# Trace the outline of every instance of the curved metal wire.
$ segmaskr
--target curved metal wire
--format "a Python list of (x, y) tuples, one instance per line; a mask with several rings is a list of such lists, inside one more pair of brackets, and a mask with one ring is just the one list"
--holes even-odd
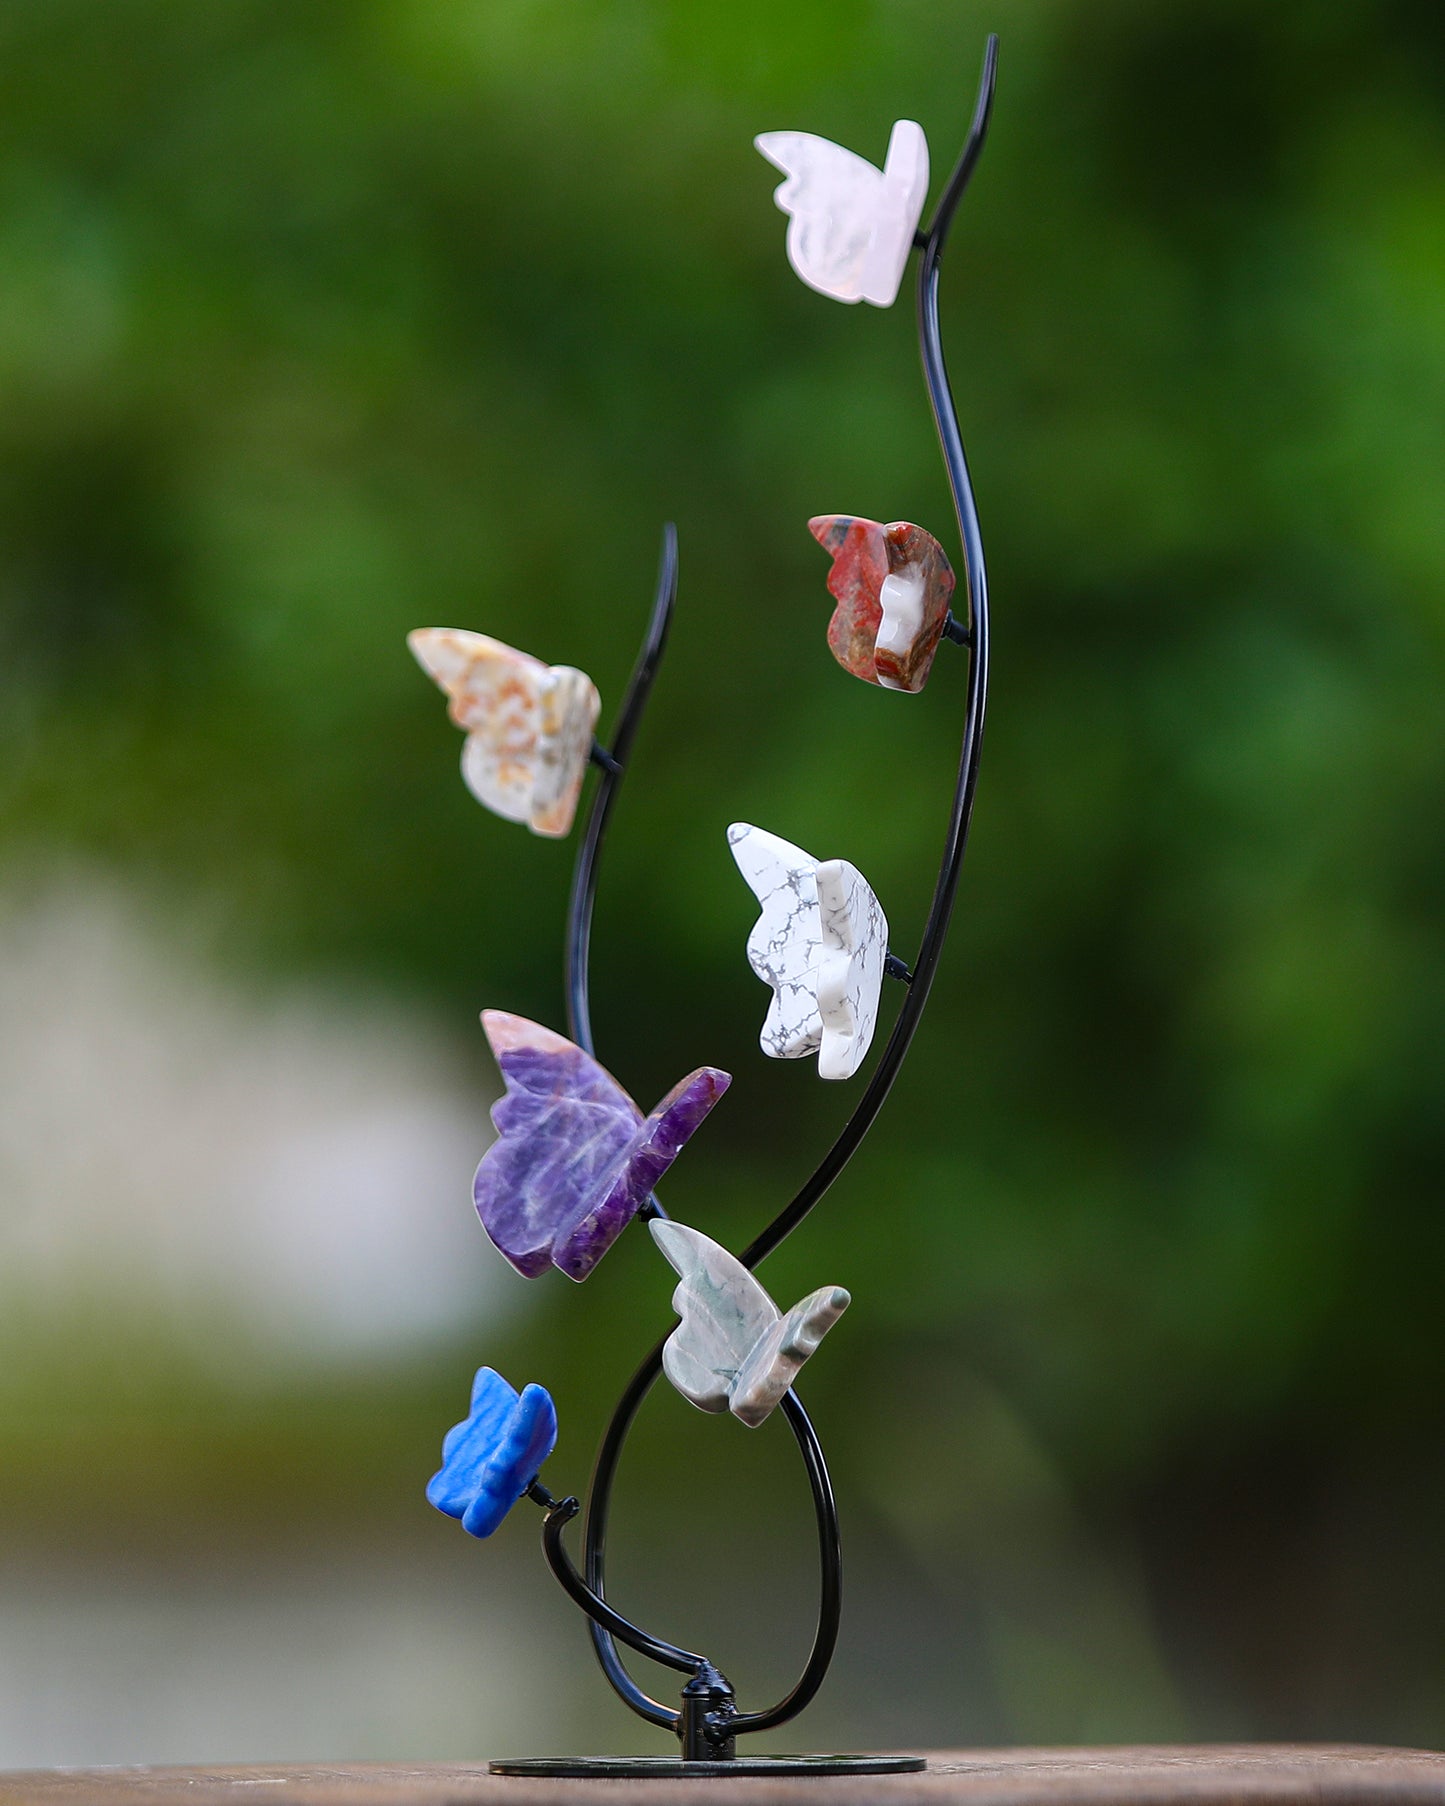
[(580, 1511), (580, 1503), (574, 1496), (549, 1502), (543, 1530), (544, 1551), (554, 1574), (572, 1599), (597, 1623), (605, 1626), (610, 1634), (651, 1659), (685, 1673), (694, 1673), (707, 1666), (705, 1657), (682, 1649), (642, 1630), (618, 1612), (586, 1585), (566, 1551), (562, 1538), (565, 1527)]
[[(997, 37), (989, 37), (969, 136), (926, 232), (919, 237), (918, 322), (923, 369), (960, 531), (968, 619), (960, 637), (970, 651), (959, 767), (939, 874), (903, 1006), (866, 1090), (820, 1164), (783, 1211), (754, 1239), (739, 1258), (751, 1269), (773, 1252), (825, 1194), (865, 1137), (891, 1088), (921, 1020), (951, 917), (971, 818), (985, 718), (989, 653), (987, 576), (978, 516), (943, 354), (938, 305), (939, 268), (949, 229), (982, 150), (991, 113), (997, 67)], [(613, 1487), (623, 1447), (638, 1410), (661, 1371), (661, 1341), (636, 1371), (619, 1401), (600, 1447), (589, 1491), (585, 1531), (586, 1579), (571, 1593), (589, 1611), (591, 1636), (601, 1666), (618, 1695), (646, 1721), (676, 1730), (681, 1715), (645, 1694), (626, 1670), (613, 1636), (639, 1649), (653, 1640), (615, 1612), (605, 1601), (605, 1550)], [(797, 1684), (771, 1708), (735, 1715), (733, 1734), (774, 1728), (800, 1713), (820, 1688), (836, 1645), (841, 1607), (841, 1556), (835, 1502), (820, 1443), (801, 1403), (791, 1390), (783, 1400), (784, 1413), (805, 1458), (820, 1532), (821, 1588), (819, 1619), (812, 1649)], [(569, 946), (569, 1016), (575, 1040), (592, 1052), (587, 990), (587, 952), (598, 848), (621, 770), (604, 774), (578, 863)], [(652, 680), (666, 630), (665, 617), (655, 653), (648, 659), (651, 632), (624, 704), (612, 755), (621, 765)], [(655, 1198), (648, 1201), (647, 1214), (664, 1215)]]
[[(818, 1692), (830, 1664), (841, 1620), (842, 1553), (835, 1499), (820, 1441), (799, 1397), (790, 1389), (781, 1400), (783, 1413), (804, 1457), (819, 1531), (820, 1569), (820, 1617), (810, 1653), (799, 1680), (780, 1702), (763, 1711), (738, 1713), (731, 1725), (734, 1734), (771, 1728), (797, 1715)], [(638, 1410), (661, 1372), (661, 1340), (634, 1374), (618, 1403), (600, 1446), (590, 1488), (585, 1533), (586, 1584), (597, 1597), (605, 1599), (605, 1550), (613, 1487), (622, 1451)], [(628, 1672), (607, 1629), (595, 1621), (590, 1626), (595, 1653), (614, 1690), (640, 1716), (657, 1725), (676, 1729), (680, 1714), (645, 1694)]]
[(575, 867), (569, 903), (565, 977), (570, 1038), (590, 1054), (595, 1054), (590, 1015), (589, 982), (589, 952), (600, 848), (615, 798), (666, 644), (677, 593), (678, 557), (676, 526), (669, 521), (664, 527), (654, 604), (639, 654), (623, 698), (610, 750), (597, 762), (603, 767)]
[(733, 1735), (766, 1730), (791, 1720), (809, 1704), (823, 1683), (835, 1649), (841, 1618), (842, 1588), (842, 1554), (835, 1499), (818, 1438), (797, 1394), (791, 1390), (784, 1395), (782, 1408), (804, 1458), (820, 1529), (820, 1595), (818, 1624), (813, 1645), (801, 1676), (790, 1691), (770, 1709), (737, 1713), (729, 1726)]

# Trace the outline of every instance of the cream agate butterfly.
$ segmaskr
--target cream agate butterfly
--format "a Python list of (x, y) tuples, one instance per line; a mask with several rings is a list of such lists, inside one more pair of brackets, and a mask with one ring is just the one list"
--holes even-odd
[(653, 1219), (648, 1226), (660, 1250), (681, 1277), (671, 1299), (681, 1321), (663, 1347), (663, 1366), (669, 1380), (692, 1404), (707, 1412), (729, 1411), (750, 1428), (761, 1424), (784, 1396), (800, 1368), (851, 1301), (849, 1292), (837, 1285), (819, 1288), (783, 1315), (753, 1275), (724, 1248), (696, 1230), (675, 1220)]
[(590, 678), (572, 667), (550, 666), (485, 635), (460, 629), (430, 628), (410, 632), (407, 644), (420, 665), (448, 696), (450, 719), (467, 734), (461, 760), (464, 782), (479, 801), (506, 819), (525, 822), (536, 835), (562, 837), (571, 829), (591, 750), (601, 700)]
[(854, 153), (826, 139), (799, 131), (768, 132), (755, 137), (755, 147), (787, 177), (774, 192), (777, 206), (790, 216), (785, 248), (795, 273), (810, 287), (840, 301), (887, 307), (895, 301), (928, 190), (929, 162), (925, 133), (917, 123), (902, 119), (893, 126), (882, 172)]
[(866, 1055), (874, 1034), (888, 949), (888, 922), (875, 894), (857, 869), (842, 859), (820, 863), (791, 843), (751, 825), (736, 822), (728, 830), (729, 845), (740, 871), (762, 907), (748, 940), (747, 953), (752, 968), (775, 992), (760, 1035), (762, 1050), (772, 1058), (796, 1059), (818, 1052), (820, 1077), (834, 1081), (851, 1077)]

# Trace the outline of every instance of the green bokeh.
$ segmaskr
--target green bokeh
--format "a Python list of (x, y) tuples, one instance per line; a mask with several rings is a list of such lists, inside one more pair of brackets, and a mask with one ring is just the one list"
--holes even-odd
[[(397, 993), (462, 1024), (483, 1001), (561, 1023), (560, 940), (570, 853), (482, 815), (455, 779), (456, 735), (401, 646), (414, 624), (465, 624), (590, 671), (614, 708), (648, 607), (660, 522), (678, 521), (683, 575), (675, 636), (616, 819), (597, 916), (594, 1012), (603, 1059), (647, 1103), (702, 1060), (733, 1070), (735, 1088), (668, 1186), (673, 1208), (733, 1244), (771, 1215), (829, 1140), (851, 1093), (755, 1055), (761, 994), (740, 953), (750, 913), (722, 842), (729, 820), (751, 820), (867, 871), (906, 953), (920, 930), (952, 780), (963, 666), (946, 652), (924, 697), (906, 702), (848, 681), (826, 657), (824, 565), (803, 521), (835, 509), (954, 531), (919, 374), (911, 310), (835, 307), (792, 278), (754, 131), (798, 125), (880, 158), (896, 113), (924, 123), (939, 176), (966, 124), (985, 30), (1003, 36), (995, 129), (944, 269), (945, 332), (991, 560), (996, 667), (983, 779), (953, 937), (913, 1059), (874, 1137), (813, 1222), (766, 1270), (780, 1297), (837, 1276), (858, 1300), (805, 1386), (835, 1462), (850, 1535), (871, 1547), (920, 1637), (930, 1611), (971, 1626), (954, 1673), (945, 1630), (930, 1662), (984, 1704), (896, 1724), (918, 1736), (1321, 1735), (1445, 1741), (1445, 1208), (1445, 13), (1418, 0), (1064, 0), (738, 5), (472, 0), (15, 0), (0, 16), (0, 851), (17, 864), (63, 852), (126, 871), (207, 930), (215, 961), (247, 984), (302, 974)], [(476, 1347), (376, 1381), (233, 1406), (140, 1352), (113, 1484), (133, 1527), (209, 1510), (209, 1474), (252, 1476), (230, 1501), (247, 1523), (303, 1511), (343, 1474), (356, 1510), (417, 1511), (412, 1490)], [(558, 1283), (494, 1358), (556, 1392), (575, 1486), (611, 1394), (666, 1320), (667, 1274), (629, 1237), (583, 1293)], [(56, 1358), (5, 1419), (22, 1521), (37, 1535), (90, 1457), (70, 1368)], [(640, 1454), (681, 1548), (690, 1476), (716, 1512), (772, 1509), (750, 1446), (665, 1410)], [(306, 1447), (315, 1483), (275, 1483)]]

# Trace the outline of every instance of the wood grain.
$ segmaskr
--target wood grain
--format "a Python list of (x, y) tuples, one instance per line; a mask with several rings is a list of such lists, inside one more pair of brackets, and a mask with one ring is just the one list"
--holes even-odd
[(586, 1798), (605, 1806), (696, 1806), (716, 1795), (742, 1806), (788, 1806), (837, 1801), (848, 1806), (1281, 1806), (1445, 1806), (1445, 1754), (1351, 1745), (1241, 1745), (989, 1750), (932, 1753), (925, 1773), (888, 1777), (681, 1780), (519, 1780), (490, 1776), (484, 1764), (354, 1765), (64, 1769), (0, 1774), (0, 1806), (244, 1806), (477, 1806), (577, 1806)]

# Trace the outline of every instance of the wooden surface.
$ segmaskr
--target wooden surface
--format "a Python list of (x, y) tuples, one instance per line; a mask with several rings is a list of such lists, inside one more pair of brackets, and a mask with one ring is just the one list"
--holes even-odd
[(128, 1768), (50, 1770), (0, 1774), (0, 1806), (250, 1806), (510, 1806), (576, 1806), (586, 1798), (613, 1806), (681, 1806), (717, 1796), (747, 1806), (802, 1806), (802, 1802), (842, 1802), (849, 1806), (1275, 1806), (1284, 1801), (1310, 1806), (1445, 1806), (1445, 1754), (1348, 1745), (1244, 1746), (977, 1750), (933, 1753), (926, 1773), (888, 1777), (686, 1780), (518, 1780), (489, 1776), (484, 1764), (263, 1766), (200, 1769)]

